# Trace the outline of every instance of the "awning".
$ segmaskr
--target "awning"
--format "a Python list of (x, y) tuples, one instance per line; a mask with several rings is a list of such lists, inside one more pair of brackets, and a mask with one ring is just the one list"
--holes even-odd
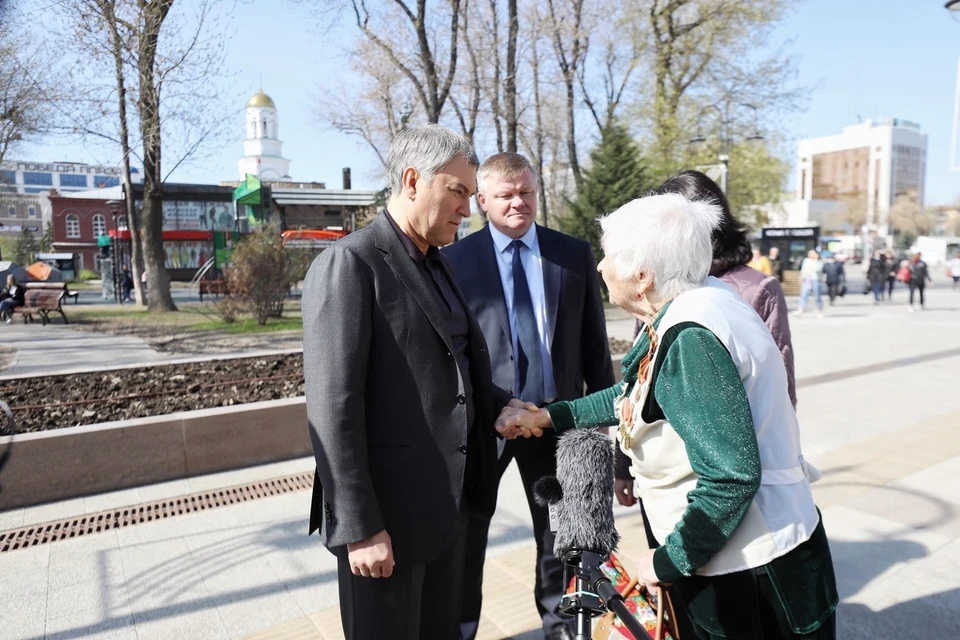
[(245, 179), (235, 189), (233, 193), (233, 200), (239, 204), (250, 205), (258, 205), (262, 203), (261, 194), (262, 185), (260, 180), (255, 176), (251, 174), (245, 174)]

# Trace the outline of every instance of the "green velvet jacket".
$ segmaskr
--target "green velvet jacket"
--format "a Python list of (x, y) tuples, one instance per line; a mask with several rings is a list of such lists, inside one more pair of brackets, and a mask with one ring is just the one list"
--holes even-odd
[[(687, 322), (673, 326), (661, 339), (658, 358), (652, 371), (652, 391), (643, 410), (647, 422), (666, 418), (685, 444), (692, 468), (699, 476), (696, 487), (687, 495), (689, 504), (680, 522), (654, 552), (654, 567), (660, 581), (675, 583), (685, 596), (691, 615), (700, 626), (730, 638), (759, 638), (759, 613), (742, 610), (742, 606), (752, 607), (756, 600), (742, 597), (756, 587), (756, 569), (717, 577), (698, 576), (694, 573), (725, 545), (745, 516), (759, 487), (761, 473), (760, 458), (749, 402), (733, 360), (719, 339), (704, 326)], [(828, 543), (821, 524), (808, 542), (760, 569), (770, 575), (796, 633), (809, 633), (831, 615), (838, 601)], [(636, 344), (622, 361), (622, 383), (577, 400), (553, 403), (547, 407), (557, 433), (572, 428), (591, 428), (618, 425), (613, 400), (636, 384), (639, 363), (651, 347), (646, 332), (641, 332)], [(654, 321), (655, 329), (670, 305), (666, 306)]]

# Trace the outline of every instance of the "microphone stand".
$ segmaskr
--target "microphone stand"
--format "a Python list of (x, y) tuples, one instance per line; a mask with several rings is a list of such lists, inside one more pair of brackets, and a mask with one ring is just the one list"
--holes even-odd
[(584, 549), (572, 548), (563, 555), (564, 569), (564, 584), (568, 583), (566, 570), (568, 566), (575, 574), (575, 593), (563, 595), (559, 608), (561, 612), (576, 617), (575, 640), (590, 640), (592, 636), (592, 618), (601, 615), (606, 610), (612, 611), (638, 640), (652, 639), (645, 629), (626, 607), (624, 599), (600, 569), (606, 557), (594, 551)]

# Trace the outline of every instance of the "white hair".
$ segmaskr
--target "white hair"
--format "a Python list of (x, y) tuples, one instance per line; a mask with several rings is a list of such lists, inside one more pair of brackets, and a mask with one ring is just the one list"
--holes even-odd
[(709, 273), (712, 261), (712, 233), (720, 225), (723, 208), (710, 202), (693, 202), (678, 194), (663, 194), (638, 198), (599, 220), (602, 230), (601, 242), (605, 255), (613, 261), (619, 278), (628, 279), (645, 272), (652, 276), (656, 294), (667, 301), (685, 292), (701, 286)]
[(462, 157), (475, 168), (480, 164), (474, 149), (464, 137), (449, 129), (435, 124), (405, 128), (397, 134), (390, 146), (387, 161), (387, 186), (392, 194), (398, 194), (402, 187), (402, 177), (405, 169), (413, 167), (429, 185), (434, 174), (457, 156)]

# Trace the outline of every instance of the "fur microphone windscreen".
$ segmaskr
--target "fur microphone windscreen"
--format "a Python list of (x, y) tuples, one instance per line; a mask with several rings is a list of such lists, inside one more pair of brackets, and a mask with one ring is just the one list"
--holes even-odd
[(613, 443), (605, 433), (590, 429), (569, 431), (559, 439), (557, 450), (557, 478), (545, 477), (534, 485), (535, 498), (540, 505), (558, 504), (558, 522), (554, 549), (555, 555), (559, 558), (572, 548), (587, 549), (606, 556), (615, 550), (619, 540), (613, 516)]

